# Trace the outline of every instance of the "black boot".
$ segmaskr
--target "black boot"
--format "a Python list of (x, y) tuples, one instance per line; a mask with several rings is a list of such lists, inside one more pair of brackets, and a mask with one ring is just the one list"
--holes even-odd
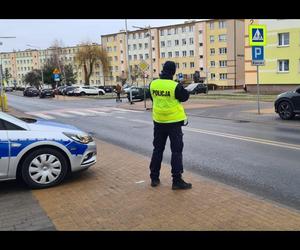
[(177, 179), (173, 179), (172, 189), (175, 190), (184, 189), (182, 190), (186, 189), (190, 189), (192, 188), (192, 184), (191, 183), (187, 183), (181, 178)]
[(160, 179), (151, 179), (151, 186), (154, 187), (158, 186), (160, 183)]

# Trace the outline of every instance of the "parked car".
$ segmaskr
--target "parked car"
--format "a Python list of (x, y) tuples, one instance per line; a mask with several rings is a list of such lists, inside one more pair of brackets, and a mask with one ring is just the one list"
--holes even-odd
[(21, 179), (31, 188), (45, 188), (60, 184), (68, 173), (86, 169), (96, 163), (96, 145), (91, 136), (75, 127), (69, 125), (46, 121), (26, 118), (17, 118), (0, 111), (0, 180)]
[(278, 95), (274, 103), (275, 108), (275, 112), (279, 114), (280, 118), (284, 120), (288, 120), (294, 118), (295, 115), (300, 114), (300, 87), (297, 88), (297, 89), (290, 91), (285, 92)]
[[(150, 98), (150, 92), (149, 88), (145, 88), (145, 95), (144, 94), (144, 88), (142, 87), (131, 87), (132, 95), (132, 100), (144, 100), (144, 95), (145, 97), (146, 95), (146, 99), (149, 98)], [(130, 102), (130, 91), (129, 91), (125, 94), (127, 94), (127, 97)]]
[(39, 96), (39, 90), (37, 88), (33, 87), (26, 87), (24, 91), (23, 92), (23, 96), (32, 97)]
[(39, 96), (41, 97), (39, 98), (51, 97), (55, 97), (55, 91), (52, 89), (42, 89), (40, 92)]
[(14, 90), (14, 88), (12, 87), (6, 87), (3, 89), (7, 92), (13, 92)]
[(77, 87), (74, 91), (74, 94), (77, 95), (83, 96), (86, 95), (104, 95), (105, 93), (105, 91), (101, 89), (95, 88), (97, 87), (85, 86), (79, 86), (81, 87)]
[(58, 95), (62, 95), (65, 93), (63, 91), (69, 86), (61, 86), (57, 88), (57, 93)]
[(74, 92), (74, 90), (78, 87), (71, 86), (70, 86), (66, 87), (66, 88), (62, 90), (62, 92), (64, 95), (71, 96), (75, 95)]
[(193, 83), (189, 84), (185, 89), (191, 94), (206, 93), (208, 92), (208, 90), (207, 85), (203, 83)]
[(105, 91), (105, 93), (110, 93), (114, 92), (115, 88), (115, 86), (96, 86), (96, 88), (101, 89)]

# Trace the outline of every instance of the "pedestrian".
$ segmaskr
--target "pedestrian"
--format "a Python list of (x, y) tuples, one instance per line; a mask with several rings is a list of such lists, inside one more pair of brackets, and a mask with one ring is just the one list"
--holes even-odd
[(182, 179), (183, 167), (183, 158), (182, 153), (184, 144), (183, 143), (183, 139), (182, 126), (186, 125), (187, 117), (181, 102), (187, 101), (189, 97), (189, 94), (180, 83), (173, 81), (173, 77), (176, 71), (176, 64), (171, 61), (167, 61), (164, 65), (159, 79), (154, 80), (150, 84), (150, 97), (153, 103), (152, 117), (154, 124), (154, 136), (153, 145), (154, 147), (150, 165), (150, 170), (151, 186), (156, 188), (160, 183), (160, 178), (159, 180), (162, 159), (167, 139), (169, 136), (172, 155), (171, 156), (171, 165), (172, 169), (171, 171), (173, 180), (172, 185), (172, 190), (181, 189), (188, 189), (192, 188), (192, 183), (187, 183)]
[(122, 86), (121, 88), (120, 84), (118, 84), (116, 85), (116, 89), (117, 97), (116, 102), (121, 102), (121, 100), (120, 95), (122, 91)]

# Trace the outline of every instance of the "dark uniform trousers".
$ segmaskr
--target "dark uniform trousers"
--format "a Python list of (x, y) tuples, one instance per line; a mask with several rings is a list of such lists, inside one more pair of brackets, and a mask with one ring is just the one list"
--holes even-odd
[(182, 122), (177, 123), (163, 124), (154, 122), (154, 137), (153, 144), (154, 148), (151, 160), (150, 167), (150, 178), (155, 179), (159, 178), (160, 171), (161, 167), (161, 163), (163, 158), (163, 154), (168, 136), (170, 140), (170, 145), (172, 154), (171, 159), (171, 165), (172, 169), (171, 171), (173, 179), (180, 179), (183, 172), (183, 164), (182, 153), (184, 144), (183, 143)]

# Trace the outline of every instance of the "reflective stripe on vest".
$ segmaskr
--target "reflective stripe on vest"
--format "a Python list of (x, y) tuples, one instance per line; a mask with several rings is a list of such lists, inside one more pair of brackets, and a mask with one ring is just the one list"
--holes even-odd
[(172, 80), (162, 79), (157, 79), (152, 82), (150, 86), (150, 92), (153, 100), (153, 104), (152, 117), (155, 122), (162, 123), (172, 123), (186, 120), (187, 118), (183, 107), (179, 100), (175, 99), (175, 90), (178, 83)]

